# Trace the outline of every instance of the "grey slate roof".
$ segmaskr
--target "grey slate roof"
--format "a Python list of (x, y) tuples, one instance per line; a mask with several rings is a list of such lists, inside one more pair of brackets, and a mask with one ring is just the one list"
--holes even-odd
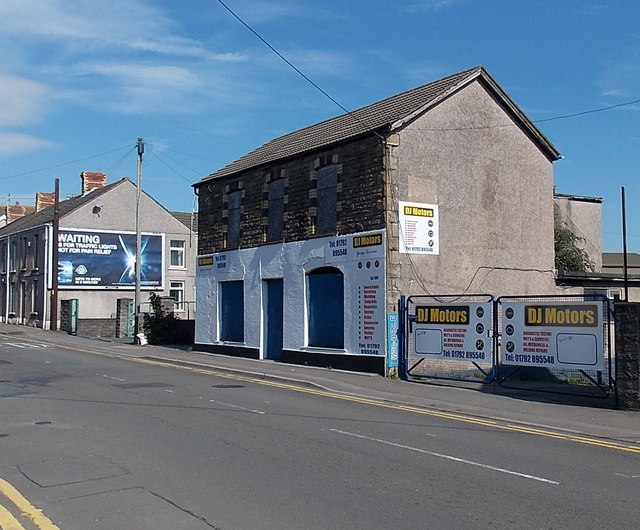
[(170, 211), (171, 215), (192, 231), (196, 233), (198, 232), (198, 216), (196, 212), (190, 213), (191, 212), (186, 212)]
[[(54, 212), (54, 206), (52, 205), (41, 210), (27, 215), (8, 224), (0, 229), (0, 237), (13, 234), (28, 229), (48, 224), (53, 222)], [(79, 195), (59, 202), (59, 213), (61, 218), (118, 186), (129, 179), (123, 178), (123, 179), (93, 190), (83, 195)]]
[(208, 180), (230, 175), (344, 141), (367, 134), (397, 129), (475, 79), (481, 78), (490, 85), (498, 96), (553, 160), (560, 158), (559, 152), (553, 146), (499, 86), (482, 66), (472, 68), (396, 95), (356, 110), (282, 136), (270, 141), (204, 178), (193, 186), (197, 187)]

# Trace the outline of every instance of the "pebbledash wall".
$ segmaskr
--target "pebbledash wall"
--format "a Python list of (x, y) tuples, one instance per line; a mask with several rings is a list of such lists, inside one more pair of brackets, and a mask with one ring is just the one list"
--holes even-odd
[[(481, 66), (274, 140), (198, 182), (200, 230), (197, 287), (196, 348), (263, 359), (270, 357), (270, 279), (282, 279), (283, 293), (282, 334), (280, 358), (296, 362), (387, 373), (390, 364), (393, 321), (400, 295), (480, 293), (499, 295), (558, 293), (554, 278), (554, 216), (553, 163), (560, 155)], [(343, 289), (326, 303), (345, 312), (339, 327), (344, 339), (340, 347), (313, 346), (314, 320), (317, 310), (314, 291), (315, 275), (339, 271)], [(235, 309), (222, 299), (227, 281), (239, 288), (234, 294), (243, 311), (243, 334), (227, 341), (228, 331), (221, 328)], [(335, 201), (327, 200), (327, 174), (334, 172), (335, 176)], [(273, 222), (282, 209), (282, 231), (274, 241)], [(373, 243), (379, 239), (381, 244), (364, 247), (371, 255), (357, 255), (361, 242)], [(330, 207), (334, 210), (335, 224), (324, 224)], [(347, 255), (333, 254), (345, 244)], [(274, 182), (281, 181), (279, 194)]]

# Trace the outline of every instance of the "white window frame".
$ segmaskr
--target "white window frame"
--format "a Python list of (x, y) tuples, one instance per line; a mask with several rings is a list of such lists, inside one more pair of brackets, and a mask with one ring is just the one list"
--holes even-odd
[[(185, 258), (185, 254), (186, 244), (184, 240), (170, 240), (170, 268), (178, 268), (182, 269), (186, 268), (185, 264), (186, 262)], [(178, 265), (174, 265), (173, 262), (174, 252), (176, 252), (176, 255), (180, 257), (179, 261), (182, 263)]]
[[(174, 301), (174, 312), (185, 312), (185, 281), (179, 280), (170, 280), (169, 286), (169, 295)], [(177, 297), (173, 295), (175, 293)]]

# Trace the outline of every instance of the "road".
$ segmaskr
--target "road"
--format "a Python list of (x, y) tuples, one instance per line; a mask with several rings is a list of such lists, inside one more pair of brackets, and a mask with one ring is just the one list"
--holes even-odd
[[(480, 419), (283, 384), (136, 359), (94, 354), (0, 337), (0, 525), (11, 516), (24, 528), (58, 528), (62, 530), (254, 529), (495, 528), (635, 528), (640, 517), (640, 452), (637, 448), (540, 429), (498, 424)], [(21, 515), (17, 495), (27, 504)]]

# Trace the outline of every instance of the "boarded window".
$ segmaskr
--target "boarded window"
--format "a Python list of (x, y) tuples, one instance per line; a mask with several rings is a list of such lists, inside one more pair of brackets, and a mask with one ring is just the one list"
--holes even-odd
[(317, 175), (317, 234), (334, 234), (336, 231), (337, 217), (337, 166), (333, 165), (319, 169)]
[(220, 282), (220, 340), (239, 342), (244, 342), (244, 290), (242, 281)]
[(228, 211), (228, 215), (227, 248), (235, 248), (239, 247), (240, 243), (241, 206), (241, 191), (235, 191), (229, 194)]
[(268, 193), (268, 224), (267, 241), (280, 241), (283, 239), (284, 217), (284, 208), (285, 182), (282, 178), (274, 181), (269, 184)]
[(308, 273), (308, 309), (309, 345), (330, 348), (344, 348), (344, 284), (342, 272), (336, 268), (324, 267)]

